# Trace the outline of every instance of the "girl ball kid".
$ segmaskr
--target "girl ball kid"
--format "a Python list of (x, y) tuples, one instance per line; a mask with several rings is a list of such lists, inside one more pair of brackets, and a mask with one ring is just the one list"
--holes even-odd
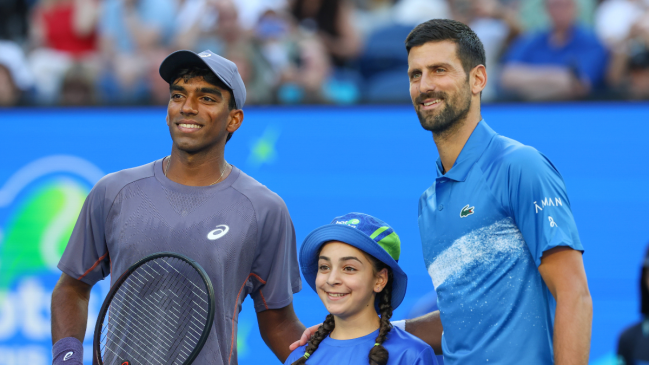
[(297, 348), (286, 360), (285, 365), (369, 364), (374, 365), (437, 365), (432, 348), (417, 338), (398, 328), (392, 327), (390, 320), (393, 310), (397, 308), (404, 298), (407, 284), (407, 276), (397, 263), (400, 253), (400, 239), (390, 226), (375, 217), (361, 213), (350, 213), (343, 216), (334, 218), (332, 222), (316, 229), (307, 236), (300, 250), (300, 267), (307, 283), (315, 290), (330, 314), (305, 346)]

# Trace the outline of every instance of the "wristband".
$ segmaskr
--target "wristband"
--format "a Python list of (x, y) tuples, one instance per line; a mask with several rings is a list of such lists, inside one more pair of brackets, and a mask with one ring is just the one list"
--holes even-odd
[(83, 365), (83, 345), (77, 338), (71, 337), (66, 337), (56, 342), (52, 347), (53, 365)]
[(399, 320), (397, 321), (393, 321), (391, 322), (392, 326), (400, 329), (404, 331), (405, 331), (406, 320)]

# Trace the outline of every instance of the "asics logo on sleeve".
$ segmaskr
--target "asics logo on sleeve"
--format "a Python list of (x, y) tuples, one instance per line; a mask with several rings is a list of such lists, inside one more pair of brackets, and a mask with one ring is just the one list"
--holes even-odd
[(66, 353), (63, 359), (63, 361), (66, 361), (70, 359), (74, 353), (75, 352), (69, 351), (71, 352)]
[(210, 240), (216, 240), (222, 237), (228, 233), (229, 229), (230, 228), (226, 225), (222, 224), (215, 227), (217, 228), (211, 231), (207, 234), (207, 238)]

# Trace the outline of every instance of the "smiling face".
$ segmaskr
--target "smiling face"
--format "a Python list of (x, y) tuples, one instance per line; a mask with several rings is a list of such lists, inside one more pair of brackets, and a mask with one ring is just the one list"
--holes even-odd
[(318, 295), (329, 312), (339, 318), (347, 319), (359, 315), (371, 314), (376, 315), (374, 304), (376, 293), (381, 292), (387, 283), (388, 272), (386, 268), (376, 273), (372, 263), (363, 252), (350, 245), (336, 241), (331, 241), (323, 246), (320, 252), (318, 264), (318, 272), (316, 278), (316, 286)]
[(457, 54), (457, 44), (452, 41), (435, 41), (411, 48), (408, 56), (410, 88), (410, 94), (418, 117), (423, 128), (434, 133), (440, 133), (448, 130), (463, 120), (470, 111), (472, 99), (472, 91), (470, 85), (470, 77), (465, 71)]
[(171, 95), (167, 112), (167, 122), (175, 148), (192, 154), (218, 147), (224, 147), (227, 135), (237, 130), (241, 124), (243, 117), (243, 112), (236, 109), (232, 110), (228, 107), (231, 97), (229, 91), (221, 87), (207, 82), (201, 76), (190, 78), (178, 78), (171, 86)]

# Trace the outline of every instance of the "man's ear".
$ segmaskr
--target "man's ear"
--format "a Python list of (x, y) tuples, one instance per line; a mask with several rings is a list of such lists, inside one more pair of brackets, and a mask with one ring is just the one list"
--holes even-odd
[(376, 274), (376, 283), (374, 287), (374, 292), (379, 293), (380, 293), (387, 284), (388, 280), (388, 269), (384, 268)]
[(169, 115), (167, 114), (165, 119), (166, 121), (167, 126), (169, 126)]
[(486, 69), (484, 65), (478, 65), (472, 70), (470, 76), (471, 82), (470, 84), (471, 90), (474, 95), (479, 94), (483, 91), (486, 86), (487, 80), (488, 79)]
[(234, 109), (230, 111), (228, 123), (226, 127), (226, 130), (231, 133), (234, 133), (241, 125), (243, 121), (244, 115), (242, 110), (240, 109)]

